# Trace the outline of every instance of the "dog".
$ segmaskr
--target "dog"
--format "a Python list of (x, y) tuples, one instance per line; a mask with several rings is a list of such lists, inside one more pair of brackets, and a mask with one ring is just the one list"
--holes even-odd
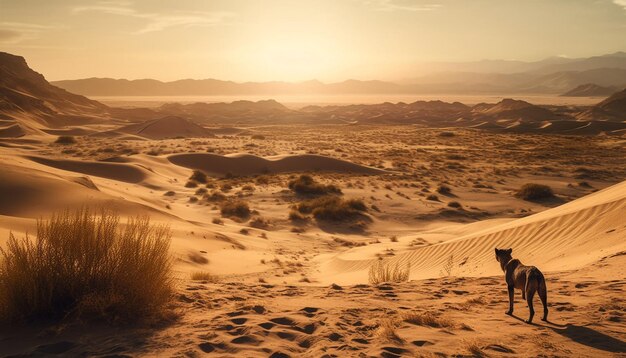
[(512, 259), (512, 249), (501, 249), (495, 248), (496, 258), (505, 274), (505, 280), (507, 284), (509, 300), (509, 310), (505, 313), (512, 316), (514, 307), (514, 289), (518, 289), (522, 290), (522, 296), (527, 302), (530, 314), (526, 323), (532, 323), (534, 315), (533, 298), (537, 291), (543, 306), (543, 316), (542, 321), (547, 321), (548, 317), (547, 296), (547, 289), (545, 279), (540, 270), (534, 266), (525, 266), (517, 259)]

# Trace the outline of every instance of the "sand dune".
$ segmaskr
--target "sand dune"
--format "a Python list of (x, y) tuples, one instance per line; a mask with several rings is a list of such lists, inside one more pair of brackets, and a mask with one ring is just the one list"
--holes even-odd
[(235, 175), (250, 175), (268, 173), (303, 172), (314, 171), (365, 174), (380, 174), (385, 172), (383, 170), (360, 165), (342, 160), (318, 155), (299, 155), (264, 158), (252, 155), (241, 155), (225, 156), (203, 153), (193, 153), (189, 154), (177, 154), (169, 156), (168, 159), (174, 164), (192, 169), (196, 169), (201, 170), (209, 174), (220, 175), (224, 175), (228, 173)]
[[(514, 251), (514, 256), (525, 262), (541, 267), (545, 272), (576, 269), (594, 262), (606, 256), (626, 250), (624, 213), (626, 212), (626, 181), (609, 188), (555, 208), (524, 218), (466, 235), (441, 243), (406, 251), (390, 259), (391, 264), (411, 265), (411, 279), (438, 278), (446, 262), (452, 254), (454, 262), (454, 274), (461, 276), (488, 276), (502, 274), (495, 260), (493, 252), (495, 247), (511, 247)], [(357, 248), (335, 256), (323, 263), (319, 279), (323, 282), (356, 283), (367, 281), (367, 269), (377, 260), (371, 256), (374, 248), (370, 247)]]
[(59, 169), (100, 177), (131, 183), (139, 183), (147, 177), (145, 170), (129, 164), (112, 163), (88, 161), (64, 160), (57, 160), (34, 156), (25, 157), (38, 163)]
[(125, 133), (139, 136), (151, 139), (160, 139), (182, 137), (190, 138), (199, 137), (210, 137), (214, 136), (209, 130), (187, 119), (174, 116), (170, 116), (162, 118), (156, 119), (136, 124), (132, 124), (118, 129), (117, 131)]
[[(148, 208), (101, 192), (97, 188), (89, 187), (94, 184), (88, 179), (83, 177), (65, 178), (45, 171), (4, 163), (0, 172), (0, 195), (3, 199), (0, 203), (0, 215), (9, 215), (15, 217), (37, 218), (41, 215), (49, 215), (51, 208), (62, 208), (82, 206), (88, 203), (95, 206), (101, 205), (130, 214), (147, 210)], [(1, 238), (6, 240), (6, 235)]]
[(19, 124), (14, 124), (6, 127), (0, 128), (0, 138), (11, 138), (20, 137), (26, 134)]

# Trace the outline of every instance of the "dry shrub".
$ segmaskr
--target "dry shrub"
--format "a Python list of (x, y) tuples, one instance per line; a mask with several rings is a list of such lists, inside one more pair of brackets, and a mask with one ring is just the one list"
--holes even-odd
[(222, 216), (227, 217), (236, 217), (242, 219), (249, 218), (251, 211), (247, 203), (243, 201), (232, 201), (224, 203), (221, 207), (221, 212)]
[(472, 356), (473, 357), (486, 357), (488, 356), (484, 351), (480, 345), (475, 341), (466, 341), (465, 340), (464, 345), (467, 350)]
[(309, 175), (301, 175), (301, 176), (293, 180), (288, 183), (288, 187), (296, 193), (302, 195), (308, 195), (315, 196), (319, 195), (338, 194), (342, 194), (341, 189), (333, 185), (327, 185), (321, 184), (317, 182)]
[(195, 281), (205, 281), (209, 283), (217, 283), (220, 281), (218, 276), (217, 276), (205, 271), (199, 271), (195, 272), (191, 272), (191, 279)]
[(194, 170), (191, 176), (190, 176), (189, 180), (194, 181), (197, 183), (200, 183), (205, 184), (208, 182), (208, 178), (206, 174), (203, 172), (198, 170)]
[(369, 280), (370, 284), (377, 284), (387, 282), (405, 282), (409, 280), (410, 270), (410, 264), (407, 264), (406, 268), (402, 269), (398, 263), (392, 265), (389, 263), (379, 260), (370, 267), (369, 272)]
[(353, 199), (345, 200), (336, 196), (324, 196), (299, 203), (296, 208), (299, 213), (306, 214), (312, 214), (317, 220), (341, 221), (362, 217), (367, 208), (364, 202), (359, 199)]
[(291, 210), (288, 217), (289, 217), (289, 220), (296, 222), (301, 222), (305, 221), (309, 219), (309, 217), (303, 214), (296, 210)]
[(250, 222), (250, 226), (254, 228), (265, 230), (269, 230), (271, 226), (271, 225), (270, 221), (264, 218), (260, 217), (256, 217)]
[(385, 319), (380, 324), (376, 333), (378, 337), (387, 342), (403, 343), (404, 341), (397, 333), (396, 329), (398, 324), (399, 323), (392, 319)]
[(554, 197), (554, 193), (550, 187), (546, 185), (532, 183), (528, 183), (523, 185), (515, 195), (518, 198), (529, 201), (547, 199)]
[(170, 227), (151, 225), (148, 216), (128, 219), (125, 226), (121, 225), (119, 214), (108, 211), (93, 212), (88, 209), (81, 209), (74, 212), (66, 211), (54, 215), (47, 221), (37, 221), (37, 238), (31, 241), (29, 237), (19, 240), (11, 234), (5, 250), (0, 249), (0, 317), (10, 320), (23, 320), (43, 318), (59, 319), (69, 315), (89, 320), (130, 321), (162, 314), (172, 295), (173, 288), (169, 250)]
[(73, 144), (77, 143), (75, 137), (66, 135), (60, 135), (55, 141), (55, 143), (60, 144)]
[(227, 196), (218, 191), (214, 191), (209, 195), (210, 194), (205, 194), (203, 198), (207, 201), (212, 202), (222, 202), (227, 200)]
[(412, 312), (408, 312), (402, 314), (403, 321), (416, 325), (433, 327), (438, 328), (446, 328), (454, 326), (454, 322), (447, 318), (437, 316), (429, 312), (424, 313)]

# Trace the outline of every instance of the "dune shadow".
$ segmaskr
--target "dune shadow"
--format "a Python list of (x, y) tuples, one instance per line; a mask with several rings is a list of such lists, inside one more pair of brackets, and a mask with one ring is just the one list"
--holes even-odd
[[(593, 348), (614, 353), (626, 353), (626, 342), (619, 339), (605, 334), (588, 327), (569, 324), (559, 324), (549, 320), (541, 323), (534, 322), (529, 325), (548, 328), (557, 333), (573, 341), (587, 346)], [(525, 323), (524, 318), (513, 315), (510, 316)]]
[(569, 324), (567, 324), (563, 327), (558, 327), (544, 326), (551, 329), (555, 332), (578, 343), (597, 349), (614, 353), (626, 353), (626, 342), (614, 337), (605, 334), (588, 327)]

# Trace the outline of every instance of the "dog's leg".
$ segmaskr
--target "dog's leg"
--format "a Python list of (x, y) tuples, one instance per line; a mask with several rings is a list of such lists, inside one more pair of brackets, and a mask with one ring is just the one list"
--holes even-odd
[(506, 314), (511, 315), (513, 314), (514, 306), (514, 286), (512, 285), (508, 285), (509, 304), (509, 309), (506, 313)]
[(532, 323), (532, 322), (534, 315), (533, 299), (536, 291), (535, 287), (531, 286), (529, 287), (528, 288), (528, 292), (526, 292), (528, 308), (529, 308), (529, 317), (526, 323)]
[(545, 281), (545, 279), (543, 279), (539, 284), (538, 290), (538, 294), (541, 300), (543, 307), (543, 316), (542, 320), (547, 322), (548, 316), (547, 295), (547, 289)]

